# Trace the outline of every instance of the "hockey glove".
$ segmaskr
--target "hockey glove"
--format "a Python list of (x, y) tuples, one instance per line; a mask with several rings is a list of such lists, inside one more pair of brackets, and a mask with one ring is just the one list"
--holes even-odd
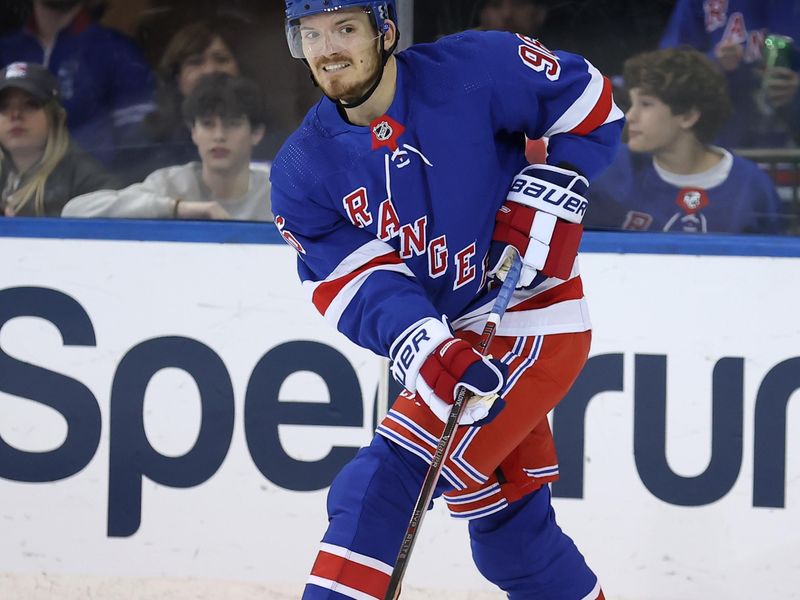
[(578, 250), (582, 233), (582, 220), (588, 203), (584, 197), (588, 184), (587, 180), (572, 170), (548, 165), (532, 165), (521, 172), (515, 177), (505, 202), (498, 211), (489, 256), (489, 275), (504, 280), (516, 250), (522, 258), (523, 266), (518, 288), (529, 287), (539, 271), (545, 276), (565, 279), (569, 278)]
[(470, 396), (459, 420), (460, 425), (484, 425), (491, 421), (505, 404), (499, 394), (503, 387), (507, 376), (507, 367), (498, 360), (483, 356), (467, 342), (453, 336), (449, 326), (434, 318), (428, 318), (412, 327), (393, 344), (390, 353), (393, 377), (407, 389), (418, 394), (441, 421), (446, 422), (452, 405), (461, 387), (466, 388)]

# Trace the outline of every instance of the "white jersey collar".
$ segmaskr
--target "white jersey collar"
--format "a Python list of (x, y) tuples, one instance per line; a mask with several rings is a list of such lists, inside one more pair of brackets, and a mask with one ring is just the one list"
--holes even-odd
[(660, 178), (670, 184), (680, 188), (692, 188), (709, 189), (717, 186), (723, 183), (729, 177), (733, 162), (733, 156), (728, 150), (711, 145), (711, 149), (722, 154), (722, 158), (719, 163), (707, 170), (699, 173), (685, 175), (673, 173), (661, 167), (653, 160), (653, 166)]

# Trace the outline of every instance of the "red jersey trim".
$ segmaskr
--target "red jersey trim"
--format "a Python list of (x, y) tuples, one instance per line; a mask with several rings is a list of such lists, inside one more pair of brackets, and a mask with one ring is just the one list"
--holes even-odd
[(578, 276), (564, 282), (550, 289), (537, 294), (508, 309), (511, 312), (545, 308), (562, 301), (582, 299), (584, 296), (581, 278)]
[(603, 87), (599, 98), (595, 105), (586, 117), (574, 128), (567, 133), (578, 135), (586, 135), (596, 129), (604, 123), (608, 116), (612, 108), (612, 88), (610, 80), (606, 77), (603, 77)]
[(324, 315), (337, 296), (347, 285), (350, 282), (364, 272), (371, 269), (382, 266), (399, 264), (403, 262), (398, 255), (392, 252), (372, 259), (355, 270), (348, 274), (333, 280), (321, 283), (314, 291), (312, 295), (312, 302), (320, 313)]

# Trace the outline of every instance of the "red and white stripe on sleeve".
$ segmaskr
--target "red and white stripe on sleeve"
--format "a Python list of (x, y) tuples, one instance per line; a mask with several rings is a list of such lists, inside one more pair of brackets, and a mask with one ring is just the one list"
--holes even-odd
[(384, 242), (376, 239), (368, 242), (344, 258), (335, 268), (328, 277), (321, 281), (304, 281), (303, 285), (310, 294), (313, 304), (326, 319), (337, 325), (344, 311), (370, 275), (378, 271), (394, 271), (411, 277), (415, 277), (393, 248)]
[(620, 119), (624, 116), (622, 112), (613, 101), (612, 86), (610, 80), (602, 75), (596, 68), (587, 61), (588, 72), (590, 80), (583, 92), (575, 101), (549, 129), (543, 136), (547, 137), (562, 133), (569, 133), (579, 135), (585, 135), (603, 125)]

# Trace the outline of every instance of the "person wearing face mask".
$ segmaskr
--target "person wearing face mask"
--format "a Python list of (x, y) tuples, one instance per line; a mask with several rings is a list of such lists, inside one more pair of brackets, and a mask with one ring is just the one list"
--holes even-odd
[(120, 190), (101, 190), (74, 198), (65, 206), (62, 217), (111, 217), (165, 219), (226, 219), (272, 221), (269, 202), (269, 170), (250, 167), (252, 149), (262, 138), (265, 130), (261, 95), (255, 83), (226, 73), (211, 73), (200, 78), (183, 104), (183, 119), (200, 156), (200, 161), (159, 169), (148, 176), (144, 181)]
[(129, 143), (143, 117), (153, 109), (154, 77), (142, 54), (132, 41), (120, 33), (96, 23), (83, 0), (33, 0), (31, 17), (23, 27), (0, 38), (0, 67), (15, 62), (31, 62), (45, 65), (59, 80), (62, 103), (68, 114), (67, 125), (72, 136), (81, 147), (108, 166), (113, 164), (118, 149)]
[(24, 216), (59, 216), (64, 205), (71, 197), (103, 188), (115, 188), (119, 183), (99, 163), (83, 152), (72, 142), (66, 126), (66, 113), (59, 101), (58, 82), (44, 67), (33, 63), (13, 63), (0, 71), (0, 215), (5, 217)]

